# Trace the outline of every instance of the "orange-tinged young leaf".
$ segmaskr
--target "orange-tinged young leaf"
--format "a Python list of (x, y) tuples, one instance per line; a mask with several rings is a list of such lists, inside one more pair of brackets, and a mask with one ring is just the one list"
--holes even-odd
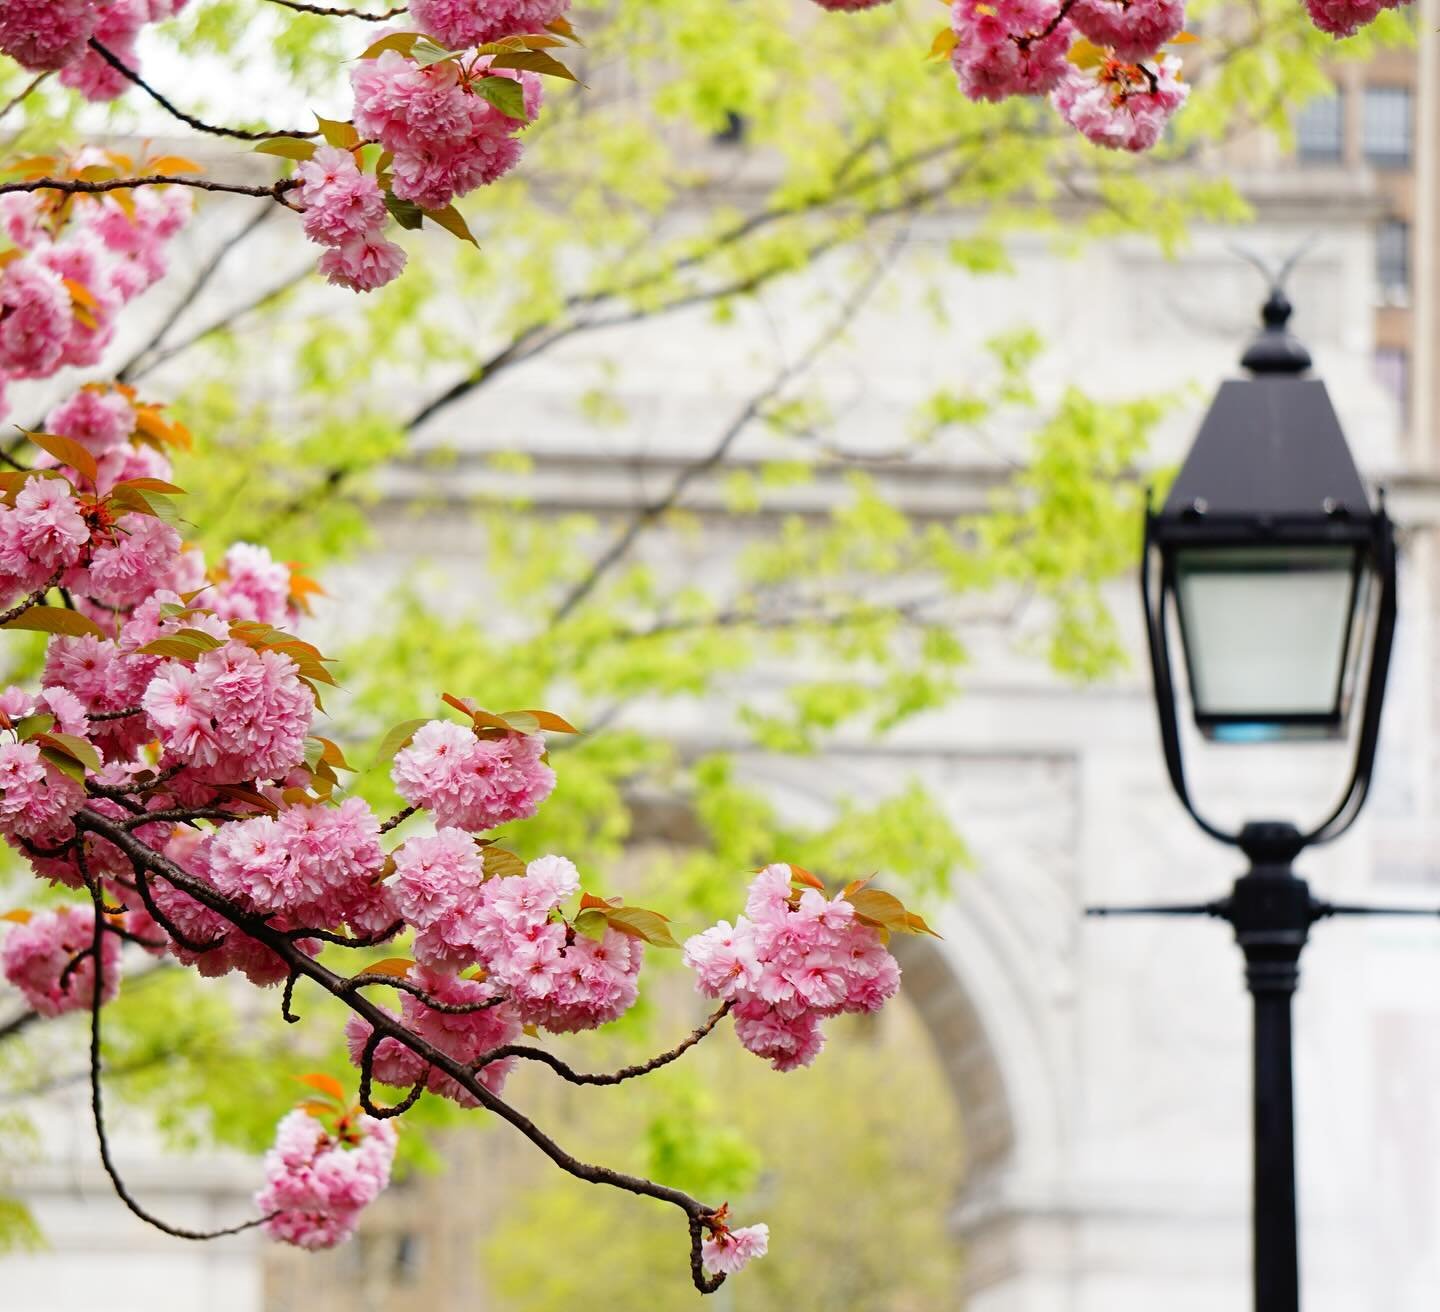
[(52, 455), (63, 464), (73, 468), (93, 485), (98, 477), (98, 467), (95, 457), (80, 443), (70, 438), (59, 435), (21, 429), (29, 441)]
[(1165, 44), (1172, 45), (1181, 45), (1197, 43), (1200, 38), (1192, 32), (1186, 31), (1182, 31), (1169, 42)]
[(323, 1118), (334, 1114), (337, 1109), (333, 1104), (313, 1099), (306, 1099), (297, 1104), (298, 1109), (318, 1118)]
[(297, 1081), (333, 1099), (343, 1106), (346, 1098), (344, 1086), (334, 1077), (324, 1073), (313, 1072), (291, 1077)]
[(958, 37), (953, 28), (945, 27), (936, 33), (926, 57), (927, 60), (939, 60), (948, 57), (954, 50), (958, 42)]
[(1099, 67), (1105, 60), (1107, 52), (1102, 48), (1082, 38), (1073, 42), (1066, 55), (1067, 60), (1080, 69), (1089, 69)]
[(923, 918), (916, 913), (908, 912), (905, 919), (907, 931), (914, 934), (925, 934), (938, 938), (942, 937), (927, 924)]
[(316, 739), (321, 745), (320, 761), (335, 768), (353, 772), (353, 768), (348, 765), (340, 747), (331, 740), (317, 735)]
[(312, 158), (318, 147), (315, 142), (284, 138), (263, 141), (253, 146), (253, 152), (288, 159), (299, 162), (305, 162)]
[(502, 718), (516, 729), (529, 721), (520, 720), (516, 717), (527, 717), (534, 722), (534, 727), (521, 730), (526, 733), (541, 730), (571, 734), (578, 734), (582, 732), (562, 717), (547, 711), (535, 709), (504, 712)]
[(468, 716), (473, 716), (475, 707), (466, 699), (460, 698), (448, 693), (442, 693), (442, 701), (446, 704)]
[(201, 165), (186, 157), (175, 155), (163, 155), (147, 162), (147, 167), (155, 173), (168, 174), (180, 174), (184, 173), (201, 174), (205, 171)]
[(411, 959), (394, 957), (388, 958), (368, 966), (361, 973), (367, 975), (381, 975), (405, 979), (414, 963)]
[(34, 917), (32, 912), (23, 908), (8, 911), (0, 915), (0, 920), (21, 924), (26, 924)]
[(275, 803), (247, 785), (209, 785), (213, 790), (233, 800), (248, 804), (263, 812), (273, 816), (278, 814), (279, 808)]
[(823, 892), (825, 888), (823, 881), (809, 871), (794, 864), (789, 865), (792, 880)]
[(528, 1023), (522, 1026), (522, 1032), (528, 1037), (535, 1039), (541, 1038), (541, 1034), (538, 1026), (532, 1023)]
[(156, 478), (146, 477), (139, 477), (122, 481), (115, 486), (133, 488), (143, 492), (147, 491), (169, 495), (184, 495), (184, 490), (176, 485)]
[(602, 899), (583, 891), (580, 906), (581, 910), (593, 908), (607, 909), (620, 906), (622, 902), (621, 898)]
[(98, 299), (94, 295), (83, 283), (71, 278), (63, 278), (63, 283), (71, 297), (72, 301), (93, 311), (99, 307)]
[(546, 30), (565, 37), (578, 45), (583, 43), (576, 30), (569, 20), (562, 16), (544, 25)]

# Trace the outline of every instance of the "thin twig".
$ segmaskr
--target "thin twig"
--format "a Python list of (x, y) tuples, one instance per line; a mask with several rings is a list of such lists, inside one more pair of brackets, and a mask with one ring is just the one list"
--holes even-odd
[(391, 831), (417, 812), (418, 807), (414, 805), (407, 805), (380, 825), (379, 833), (384, 834)]
[(286, 178), (268, 186), (261, 186), (226, 183), (200, 178), (161, 174), (151, 174), (98, 181), (71, 179), (44, 178), (0, 183), (0, 195), (21, 192), (52, 191), (64, 194), (100, 194), (149, 186), (182, 186), (209, 192), (235, 194), (271, 199), (289, 208), (284, 199), (285, 194), (300, 184), (298, 179)]
[(23, 600), (4, 612), (0, 612), (0, 628), (13, 621), (41, 602), (50, 589), (56, 586), (65, 573), (66, 567), (61, 565), (39, 589), (26, 596)]
[(505, 995), (498, 995), (475, 1003), (463, 1004), (444, 1003), (436, 999), (418, 984), (405, 978), (382, 974), (361, 973), (348, 980), (347, 991), (357, 991), (362, 988), (379, 986), (392, 987), (410, 994), (418, 999), (430, 1010), (445, 1014), (463, 1015), (476, 1013), (494, 1008), (509, 1000)]
[(378, 1030), (372, 1032), (362, 1052), (360, 1066), (359, 1102), (366, 1113), (379, 1119), (391, 1118), (402, 1114), (417, 1102), (427, 1084), (428, 1072), (415, 1082), (408, 1093), (400, 1103), (390, 1106), (375, 1104), (372, 1098), (373, 1067), (376, 1051), (385, 1037)]
[(51, 71), (45, 71), (40, 73), (34, 78), (2, 107), (0, 107), (0, 119), (6, 117), (10, 111), (22, 103), (48, 78), (52, 75)]
[(398, 6), (378, 14), (367, 13), (356, 9), (323, 7), (304, 3), (299, 0), (269, 0), (271, 2), (299, 12), (331, 17), (349, 17), (371, 22), (383, 22), (407, 12), (408, 6), (404, 5)]
[(144, 92), (171, 115), (199, 132), (246, 141), (260, 141), (279, 138), (308, 139), (318, 135), (318, 131), (280, 130), (248, 131), (210, 124), (184, 111), (144, 80), (137, 71), (129, 67), (93, 35), (88, 42), (91, 49), (116, 71)]
[(643, 1076), (674, 1062), (705, 1038), (731, 1010), (733, 1004), (727, 1000), (700, 1026), (673, 1048), (644, 1062), (606, 1073), (579, 1073), (562, 1060), (545, 1050), (527, 1045), (510, 1044), (498, 1047), (484, 1054), (471, 1065), (477, 1071), (494, 1062), (511, 1056), (539, 1062), (548, 1066), (568, 1082), (577, 1085), (610, 1086)]

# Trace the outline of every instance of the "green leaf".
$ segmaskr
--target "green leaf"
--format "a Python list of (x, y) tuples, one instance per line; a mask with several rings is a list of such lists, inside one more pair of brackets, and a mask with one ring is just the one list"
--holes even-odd
[(253, 152), (303, 162), (310, 160), (318, 147), (314, 142), (290, 138), (279, 138), (260, 142), (253, 147)]
[(606, 912), (593, 908), (585, 908), (577, 914), (573, 922), (575, 931), (597, 941), (603, 940), (610, 920)]
[(67, 753), (52, 747), (40, 747), (41, 755), (46, 761), (77, 782), (83, 784), (85, 779), (85, 768), (82, 763)]
[(15, 723), (14, 729), (19, 740), (24, 741), (50, 730), (54, 725), (56, 717), (47, 713), (38, 713), (24, 717)]
[(478, 242), (471, 232), (464, 218), (452, 203), (439, 210), (425, 209), (421, 210), (424, 216), (456, 237), (478, 247)]
[(67, 608), (44, 605), (36, 605), (28, 609), (22, 614), (6, 622), (2, 627), (8, 629), (43, 632), (65, 636), (92, 636), (103, 639), (108, 637), (99, 624), (80, 613)]
[(606, 914), (610, 923), (621, 932), (659, 947), (679, 949), (680, 945), (673, 937), (665, 917), (656, 912), (640, 908), (623, 906), (610, 909)]
[(480, 78), (471, 84), (471, 90), (486, 100), (502, 113), (523, 123), (529, 121), (524, 102), (524, 88), (518, 80), (501, 76)]
[(416, 44), (424, 39), (420, 32), (397, 32), (386, 35), (373, 43), (358, 57), (363, 60), (375, 59), (387, 50), (395, 50), (404, 55), (409, 56)]
[(424, 719), (411, 719), (398, 724), (386, 732), (377, 749), (375, 761), (371, 767), (390, 761), (396, 754), (410, 743), (418, 729), (424, 726), (428, 721)]
[(358, 145), (360, 141), (359, 135), (352, 123), (330, 120), (317, 115), (316, 117), (320, 132), (326, 143), (333, 147), (350, 149)]
[(408, 230), (417, 230), (421, 228), (424, 215), (420, 207), (412, 201), (402, 199), (388, 192), (384, 198), (387, 209), (399, 226)]
[(497, 54), (492, 59), (490, 67), (533, 71), (540, 74), (558, 77), (577, 82), (579, 81), (568, 68), (552, 56), (542, 51), (520, 51)]
[(94, 746), (84, 739), (77, 736), (55, 731), (48, 731), (37, 736), (37, 741), (47, 746), (66, 753), (92, 771), (98, 772), (102, 767), (102, 760)]
[(138, 654), (148, 654), (189, 661), (193, 661), (201, 654), (218, 648), (224, 644), (204, 631), (186, 628), (174, 634), (153, 640), (136, 650)]

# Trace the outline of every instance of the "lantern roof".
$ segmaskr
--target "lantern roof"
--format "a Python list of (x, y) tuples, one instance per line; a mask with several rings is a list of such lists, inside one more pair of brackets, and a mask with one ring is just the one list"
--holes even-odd
[(1290, 304), (1278, 289), (1273, 291), (1262, 312), (1264, 327), (1241, 358), (1251, 377), (1224, 381), (1204, 419), (1190, 451), (1167, 496), (1162, 515), (1196, 521), (1206, 518), (1277, 520), (1369, 520), (1374, 512), (1323, 381), (1303, 376), (1311, 364), (1309, 353), (1287, 330)]

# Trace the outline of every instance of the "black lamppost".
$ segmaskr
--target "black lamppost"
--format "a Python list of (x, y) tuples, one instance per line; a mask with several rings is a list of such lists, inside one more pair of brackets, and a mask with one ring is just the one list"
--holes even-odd
[[(1387, 913), (1392, 909), (1331, 904), (1316, 897), (1291, 864), (1306, 847), (1334, 839), (1351, 826), (1364, 803), (1372, 773), (1396, 616), (1396, 560), (1393, 524), (1365, 491), (1322, 381), (1308, 377), (1310, 354), (1285, 328), (1292, 308), (1277, 285), (1263, 309), (1264, 328), (1241, 359), (1250, 377), (1223, 383), (1160, 512), (1146, 512), (1141, 583), (1162, 745), (1170, 780), (1187, 811), (1207, 834), (1242, 851), (1250, 866), (1224, 899), (1197, 905), (1090, 909), (1090, 914), (1208, 915), (1229, 922), (1243, 953), (1254, 1012), (1254, 1283), (1256, 1312), (1299, 1312), (1292, 1072), (1291, 998), (1299, 983), (1299, 959), (1312, 924), (1328, 916)], [(1232, 833), (1207, 819), (1194, 804), (1185, 777), (1169, 633), (1172, 607), (1178, 619), (1193, 718), (1203, 736), (1220, 744), (1342, 737), (1353, 720), (1354, 755), (1348, 785), (1328, 817), (1305, 832), (1288, 820), (1254, 819)]]

